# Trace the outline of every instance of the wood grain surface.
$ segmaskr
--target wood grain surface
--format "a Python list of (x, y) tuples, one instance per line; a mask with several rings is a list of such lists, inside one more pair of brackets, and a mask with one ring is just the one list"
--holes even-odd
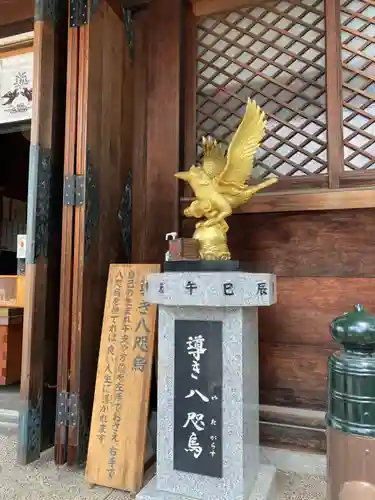
[[(174, 176), (182, 161), (183, 149), (181, 145), (181, 53), (183, 0), (154, 0), (147, 11), (147, 42), (149, 49), (144, 48), (141, 64), (147, 56), (147, 86), (144, 90), (143, 99), (147, 99), (145, 126), (138, 134), (145, 130), (145, 136), (141, 135), (140, 140), (146, 140), (147, 155), (138, 156), (139, 162), (134, 166), (140, 171), (142, 187), (139, 182), (135, 187), (133, 202), (134, 220), (143, 221), (134, 228), (135, 238), (138, 243), (134, 251), (135, 262), (163, 262), (166, 249), (164, 235), (177, 229), (179, 222), (178, 212), (179, 202), (178, 183)], [(144, 120), (144, 105), (142, 105), (139, 112), (138, 123)], [(139, 91), (136, 90), (137, 102), (139, 102)], [(137, 235), (137, 231), (143, 231), (145, 235)], [(134, 86), (137, 90), (137, 81)], [(136, 106), (135, 114), (138, 110)]]
[(260, 342), (260, 403), (265, 404), (307, 408), (325, 410), (327, 401), (327, 366), (328, 357), (334, 349), (325, 349), (319, 346), (285, 345), (277, 345)]
[(90, 483), (137, 493), (142, 485), (145, 460), (145, 453), (152, 368), (155, 338), (156, 314), (156, 305), (150, 305), (144, 301), (144, 285), (147, 274), (160, 271), (160, 265), (127, 265), (119, 264), (110, 266), (97, 373), (88, 455), (86, 467), (86, 480)]
[[(41, 451), (52, 446), (54, 441), (56, 402), (56, 369), (58, 357), (57, 349), (59, 305), (61, 239), (61, 225), (65, 114), (67, 34), (64, 23), (53, 25), (50, 20), (34, 22), (33, 108), (31, 134), (31, 152), (30, 171), (36, 173), (30, 177), (28, 189), (28, 203), (29, 209), (27, 235), (28, 240), (36, 242), (27, 253), (21, 383), (21, 412), (18, 448), (18, 461), (23, 465), (39, 458)], [(55, 15), (62, 19), (67, 17), (66, 2), (57, 2), (51, 6)], [(7, 2), (11, 6), (19, 6), (19, 16), (29, 2)], [(48, 175), (48, 181), (39, 178), (47, 165), (50, 169), (43, 173)], [(3, 11), (0, 3), (1, 17)], [(30, 16), (30, 10), (25, 15)]]
[[(98, 7), (90, 18), (90, 22), (78, 29), (69, 28), (77, 33), (78, 41), (70, 34), (71, 43), (75, 50), (75, 59), (78, 71), (75, 75), (73, 60), (71, 68), (71, 93), (76, 102), (77, 110), (76, 131), (68, 129), (69, 138), (66, 144), (65, 168), (70, 172), (74, 165), (76, 175), (85, 177), (86, 186), (85, 203), (74, 207), (73, 235), (69, 229), (63, 238), (72, 238), (72, 242), (63, 242), (63, 247), (73, 249), (72, 280), (63, 281), (67, 301), (71, 301), (68, 323), (71, 330), (70, 355), (61, 357), (61, 362), (68, 366), (61, 367), (62, 378), (58, 381), (63, 383), (65, 375), (69, 373), (70, 392), (78, 396), (80, 404), (80, 426), (69, 425), (68, 431), (67, 462), (75, 465), (86, 458), (102, 323), (109, 264), (124, 261), (126, 253), (121, 231), (119, 213), (131, 163), (131, 134), (128, 130), (132, 125), (132, 87), (133, 71), (123, 22), (113, 10), (106, 0), (100, 0)], [(72, 164), (72, 148), (76, 150)], [(73, 105), (68, 113), (75, 113)], [(61, 333), (65, 335), (61, 322)]]
[(34, 18), (34, 0), (0, 0), (0, 10), (1, 14), (0, 19), (0, 29), (4, 26), (10, 26), (19, 23), (31, 20)]
[(375, 266), (373, 249), (375, 242), (375, 221), (373, 208), (358, 210), (273, 214), (265, 214), (233, 216), (229, 221), (229, 245), (234, 259), (249, 263), (254, 271), (272, 272), (280, 276), (305, 276), (359, 277), (375, 276)]
[(280, 277), (277, 281), (277, 303), (270, 308), (259, 308), (259, 333), (261, 342), (276, 344), (310, 346), (321, 346), (325, 348), (340, 348), (332, 339), (329, 332), (329, 327), (332, 320), (346, 311), (352, 310), (354, 304), (361, 303), (370, 311), (375, 311), (375, 278), (337, 278), (327, 277), (305, 278), (301, 277), (289, 278)]

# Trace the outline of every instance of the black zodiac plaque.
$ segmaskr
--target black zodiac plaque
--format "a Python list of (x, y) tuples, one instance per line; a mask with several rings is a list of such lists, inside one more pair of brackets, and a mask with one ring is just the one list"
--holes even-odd
[(223, 476), (222, 443), (222, 386), (223, 382), (222, 341), (222, 322), (217, 321), (181, 320), (175, 320), (175, 349), (174, 410), (174, 469), (180, 471), (219, 478)]

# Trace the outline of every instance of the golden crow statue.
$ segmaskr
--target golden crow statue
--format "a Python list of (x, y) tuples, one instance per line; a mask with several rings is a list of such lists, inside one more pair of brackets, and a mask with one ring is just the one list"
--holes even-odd
[(244, 117), (229, 146), (226, 159), (221, 147), (210, 137), (203, 139), (204, 156), (202, 167), (192, 166), (189, 171), (176, 173), (176, 177), (189, 183), (195, 194), (195, 200), (184, 211), (185, 216), (206, 220), (196, 223), (196, 230), (193, 237), (199, 241), (201, 259), (210, 260), (227, 260), (231, 258), (227, 243), (227, 236), (228, 226), (225, 219), (231, 215), (233, 210), (245, 203), (258, 191), (276, 182), (276, 178), (269, 179), (257, 185), (249, 186), (246, 182), (251, 176), (253, 168), (255, 154), (265, 134), (266, 120), (265, 114), (254, 101), (248, 100)]

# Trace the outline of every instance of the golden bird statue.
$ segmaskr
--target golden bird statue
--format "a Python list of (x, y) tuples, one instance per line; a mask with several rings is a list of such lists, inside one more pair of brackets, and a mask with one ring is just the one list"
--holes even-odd
[(203, 138), (203, 148), (204, 152), (202, 166), (193, 166), (187, 171), (175, 173), (176, 177), (189, 183), (195, 195), (195, 199), (184, 211), (185, 216), (204, 220), (197, 223), (193, 238), (199, 240), (200, 258), (206, 260), (229, 260), (231, 256), (227, 242), (227, 234), (229, 227), (225, 219), (231, 215), (233, 210), (244, 204), (257, 192), (277, 182), (277, 178), (268, 179), (257, 185), (249, 186), (246, 181), (252, 176), (255, 154), (265, 134), (266, 124), (266, 116), (256, 102), (249, 99), (247, 103), (245, 114), (229, 146), (226, 157), (220, 145), (210, 137)]

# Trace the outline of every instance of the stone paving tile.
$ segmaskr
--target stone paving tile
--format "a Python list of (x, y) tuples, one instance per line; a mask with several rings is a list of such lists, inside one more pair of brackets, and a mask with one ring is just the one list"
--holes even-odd
[(16, 465), (16, 442), (14, 437), (0, 436), (0, 500), (87, 500), (105, 500), (111, 495), (112, 490), (100, 487), (89, 488), (84, 479), (84, 471), (72, 470), (65, 466), (57, 467), (53, 462), (53, 450), (44, 453), (38, 461), (25, 467)]
[[(85, 482), (83, 470), (70, 469), (66, 466), (57, 467), (53, 461), (53, 450), (44, 453), (38, 461), (25, 467), (16, 465), (16, 441), (14, 436), (6, 436), (0, 435), (0, 500), (134, 500), (134, 496), (126, 492), (113, 490), (97, 486), (90, 488)], [(278, 482), (279, 500), (326, 500), (326, 482), (324, 476), (318, 476), (282, 473), (278, 472)], [(146, 476), (145, 483), (149, 480), (155, 470), (151, 470)]]

